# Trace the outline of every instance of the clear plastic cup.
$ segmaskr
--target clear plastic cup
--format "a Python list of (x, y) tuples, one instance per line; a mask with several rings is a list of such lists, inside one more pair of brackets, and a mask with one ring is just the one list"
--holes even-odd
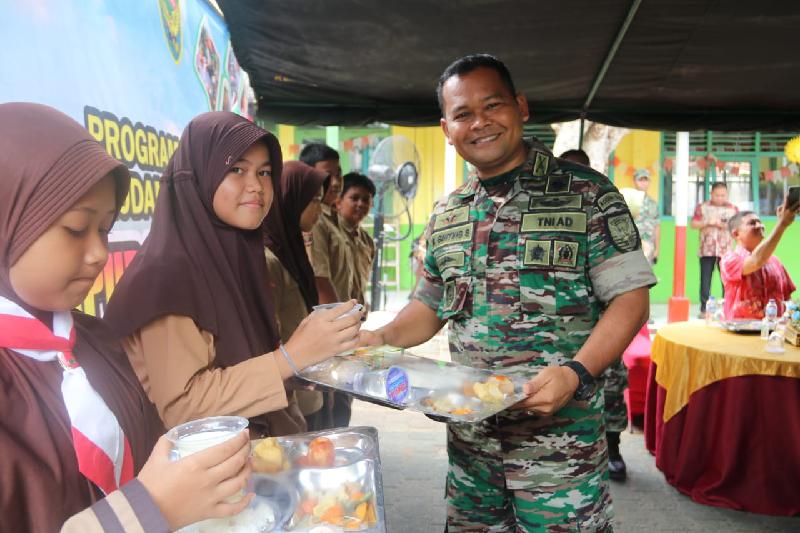
[[(178, 460), (227, 441), (237, 436), (248, 428), (248, 419), (237, 416), (218, 416), (195, 420), (176, 426), (167, 432), (166, 436), (173, 445), (172, 460)], [(228, 503), (237, 503), (244, 495), (244, 490), (240, 495), (228, 499)]]
[[(342, 305), (346, 302), (337, 302), (335, 303), (322, 304), (318, 305), (312, 307), (314, 311), (320, 310), (324, 310), (333, 309)], [(361, 312), (363, 308), (363, 304), (356, 304), (353, 309), (343, 314), (338, 317), (339, 319), (351, 316), (357, 314)]]

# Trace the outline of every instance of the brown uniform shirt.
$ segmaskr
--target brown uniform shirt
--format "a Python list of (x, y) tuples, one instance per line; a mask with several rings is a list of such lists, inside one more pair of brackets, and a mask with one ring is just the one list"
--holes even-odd
[(331, 210), (330, 206), (323, 205), (321, 215), (312, 232), (312, 265), (316, 276), (330, 279), (340, 301), (346, 301), (353, 292), (353, 274), (354, 254), (348, 238), (342, 230), (337, 214)]
[(373, 261), (375, 254), (375, 245), (371, 236), (362, 227), (351, 228), (342, 220), (340, 225), (343, 233), (347, 238), (355, 259), (354, 263), (352, 287), (350, 297), (355, 299), (362, 304), (366, 304), (365, 297), (366, 289), (370, 280)]
[(250, 418), (288, 407), (288, 399), (273, 353), (264, 354), (227, 368), (214, 367), (215, 351), (213, 334), (200, 329), (190, 317), (167, 315), (153, 321), (121, 342), (135, 372), (166, 426), (171, 427), (187, 421), (210, 416), (235, 415)]
[[(265, 254), (269, 279), (272, 288), (281, 341), (285, 343), (292, 335), (300, 323), (307, 315), (306, 305), (298, 285), (290, 273), (286, 270), (272, 251), (265, 247)], [(322, 407), (323, 401), (322, 392), (299, 389), (294, 391), (294, 396), (303, 415), (308, 415), (317, 411)]]

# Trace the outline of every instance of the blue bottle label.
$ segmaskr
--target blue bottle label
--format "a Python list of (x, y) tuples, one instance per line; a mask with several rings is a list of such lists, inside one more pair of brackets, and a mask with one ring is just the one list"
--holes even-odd
[(409, 379), (407, 374), (402, 368), (396, 367), (391, 367), (388, 371), (386, 379), (386, 388), (387, 398), (392, 402), (400, 404), (405, 403), (410, 391), (409, 388)]

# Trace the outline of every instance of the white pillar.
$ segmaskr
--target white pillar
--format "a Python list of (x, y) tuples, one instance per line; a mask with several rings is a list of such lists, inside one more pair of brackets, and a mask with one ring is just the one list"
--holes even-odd
[(456, 189), (456, 177), (457, 173), (456, 169), (457, 159), (457, 154), (454, 146), (448, 143), (446, 139), (444, 140), (445, 146), (444, 177), (444, 194), (448, 194)]
[(677, 132), (676, 139), (675, 173), (676, 183), (676, 212), (674, 213), (676, 226), (686, 226), (688, 218), (689, 184), (688, 178), (689, 164), (689, 132)]

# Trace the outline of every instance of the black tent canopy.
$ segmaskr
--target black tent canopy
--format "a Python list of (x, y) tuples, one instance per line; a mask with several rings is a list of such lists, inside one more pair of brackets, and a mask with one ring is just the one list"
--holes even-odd
[(800, 27), (800, 4), (795, 0), (734, 1), (730, 0), (412, 0), (389, 2), (377, 0), (218, 0), (230, 30), (236, 56), (249, 75), (257, 97), (260, 117), (282, 123), (344, 125), (378, 122), (412, 125), (437, 125), (440, 116), (433, 91), (439, 74), (453, 60), (468, 53), (485, 52), (498, 56), (509, 66), (519, 91), (528, 98), (532, 114), (530, 122), (544, 123), (584, 118), (612, 125), (665, 130), (800, 130), (800, 53), (797, 34)]

